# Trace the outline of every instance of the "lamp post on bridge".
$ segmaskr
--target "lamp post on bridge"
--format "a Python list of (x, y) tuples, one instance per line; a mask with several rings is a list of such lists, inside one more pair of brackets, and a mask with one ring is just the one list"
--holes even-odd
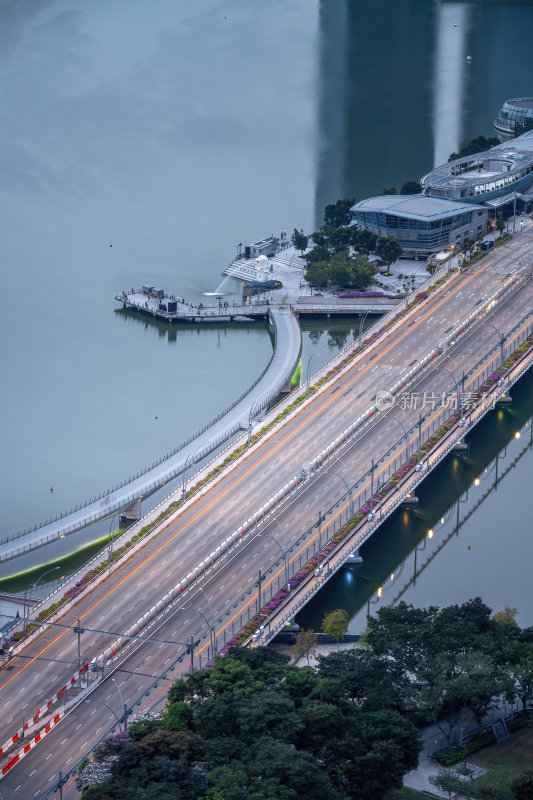
[(358, 349), (361, 349), (362, 345), (362, 339), (363, 327), (369, 312), (370, 311), (366, 311), (365, 313), (360, 315), (359, 333), (358, 336)]
[(349, 501), (349, 510), (350, 518), (354, 517), (353, 516), (353, 497), (352, 490), (348, 483), (343, 476), (339, 473), (333, 470), (326, 470), (323, 474), (332, 474), (336, 476), (341, 479), (346, 487), (348, 495)]
[(282, 533), (284, 540), (286, 549), (284, 550), (280, 544), (274, 536), (265, 532), (259, 533), (256, 535), (259, 537), (263, 536), (271, 539), (280, 549), (284, 560), (285, 572), (285, 578), (287, 589), (290, 592), (289, 580), (288, 567), (287, 556), (288, 548), (288, 544), (284, 528), (279, 521), (274, 517), (272, 521), (276, 523), (279, 527)]
[(505, 335), (499, 331), (499, 329), (493, 324), (489, 322), (485, 322), (484, 324), (492, 328), (497, 334), (500, 340), (500, 349), (501, 367), (502, 369), (505, 360), (504, 353), (505, 339)]
[(309, 393), (310, 383), (310, 370), (311, 364), (314, 358), (320, 355), (323, 351), (327, 349), (328, 345), (327, 345), (314, 352), (309, 356), (306, 373), (306, 395), (310, 394)]
[(121, 690), (116, 680), (112, 676), (111, 680), (115, 685), (119, 694), (123, 707), (123, 714), (124, 724), (123, 722), (124, 731), (127, 731), (127, 707)]
[(249, 446), (251, 442), (252, 430), (252, 419), (260, 413), (261, 407), (257, 405), (266, 397), (270, 397), (265, 404), (266, 407), (271, 399), (275, 396), (276, 392), (272, 390), (267, 390), (258, 397), (252, 404), (250, 408), (248, 420), (248, 434), (247, 445)]
[[(211, 443), (211, 439), (205, 444), (200, 445), (193, 453), (191, 453), (186, 457), (184, 466), (182, 486), (182, 501), (184, 500), (187, 492), (186, 486), (187, 484), (187, 471), (189, 467), (193, 464), (197, 463), (197, 455), (202, 449), (205, 450)], [(188, 459), (192, 459), (190, 463)]]
[(32, 592), (38, 585), (43, 578), (48, 574), (55, 571), (60, 569), (59, 565), (49, 569), (40, 575), (38, 579), (25, 590), (24, 599), (24, 620), (23, 627), (25, 631), (28, 623), (29, 611), (29, 603), (31, 600), (31, 596)]

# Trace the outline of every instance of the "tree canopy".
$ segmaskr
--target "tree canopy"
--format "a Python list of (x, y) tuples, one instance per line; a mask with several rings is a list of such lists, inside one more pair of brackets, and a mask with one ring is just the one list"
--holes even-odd
[[(401, 602), (393, 607), (382, 607), (369, 620), (364, 645), (318, 657), (318, 667), (289, 665), (288, 658), (269, 648), (232, 649), (226, 658), (218, 657), (212, 667), (196, 671), (175, 682), (169, 691), (166, 710), (162, 715), (144, 714), (131, 721), (129, 731), (109, 738), (97, 749), (93, 762), (78, 771), (77, 783), (84, 800), (235, 800), (243, 796), (258, 800), (380, 800), (388, 790), (401, 787), (404, 773), (416, 767), (421, 746), (417, 727), (435, 723), (452, 745), (453, 732), (468, 719), (481, 723), (502, 698), (520, 701), (524, 709), (533, 695), (533, 629), (519, 629), (514, 608), (493, 614), (479, 597), (458, 605), (418, 609)], [(511, 786), (498, 778), (481, 785), (476, 797), (531, 798), (532, 775), (525, 775)], [(338, 640), (345, 633), (348, 617), (340, 608), (326, 615), (323, 629)], [(452, 798), (457, 785), (440, 777), (436, 783)], [(301, 652), (314, 645), (314, 637), (303, 631)]]

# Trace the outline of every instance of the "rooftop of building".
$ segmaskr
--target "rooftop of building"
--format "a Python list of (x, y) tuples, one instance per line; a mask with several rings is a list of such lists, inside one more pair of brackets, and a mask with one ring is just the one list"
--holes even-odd
[(504, 106), (508, 105), (509, 106), (518, 107), (516, 108), (533, 109), (533, 97), (521, 97), (519, 98), (513, 98), (505, 101)]
[(386, 213), (413, 219), (424, 217), (433, 220), (443, 219), (464, 212), (475, 210), (487, 210), (484, 206), (461, 202), (453, 200), (437, 198), (420, 194), (415, 195), (384, 195), (368, 198), (357, 203), (351, 208), (352, 212), (361, 211), (373, 213)]
[[(474, 186), (480, 183), (484, 183), (489, 179), (496, 179), (500, 176), (510, 175), (533, 163), (533, 131), (529, 131), (520, 136), (507, 142), (497, 145), (489, 150), (457, 159), (438, 166), (420, 180), (422, 185), (429, 188), (444, 187), (461, 187)], [(462, 172), (468, 165), (470, 170)], [(502, 169), (496, 168), (499, 163)]]

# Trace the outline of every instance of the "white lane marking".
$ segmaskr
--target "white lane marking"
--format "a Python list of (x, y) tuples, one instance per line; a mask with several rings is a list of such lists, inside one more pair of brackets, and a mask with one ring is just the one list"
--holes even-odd
[(53, 754), (51, 752), (46, 758), (45, 760), (47, 760), (52, 757)]
[(81, 723), (76, 726), (76, 730), (80, 728), (82, 725), (82, 723)]
[(65, 738), (60, 744), (60, 746), (64, 745), (67, 740), (67, 738)]
[(28, 777), (30, 777), (34, 774), (35, 774), (37, 770), (35, 768), (30, 774), (30, 776)]
[(19, 788), (21, 788), (21, 783), (19, 786), (18, 785), (14, 791), (18, 791)]

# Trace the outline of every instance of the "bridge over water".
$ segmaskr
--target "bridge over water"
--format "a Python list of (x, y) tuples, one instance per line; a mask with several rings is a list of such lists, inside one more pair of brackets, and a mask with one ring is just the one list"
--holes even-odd
[(249, 426), (251, 416), (259, 414), (279, 393), (290, 389), (290, 382), (300, 358), (301, 350), (301, 331), (295, 315), (286, 307), (266, 307), (261, 313), (268, 318), (275, 335), (275, 348), (269, 364), (249, 390), (202, 429), (150, 467), (114, 488), (51, 521), (15, 535), (0, 543), (0, 564), (25, 553), (64, 537), (120, 511), (126, 515), (129, 508), (131, 518), (140, 518), (140, 501), (189, 469), (219, 447), (237, 433)]

